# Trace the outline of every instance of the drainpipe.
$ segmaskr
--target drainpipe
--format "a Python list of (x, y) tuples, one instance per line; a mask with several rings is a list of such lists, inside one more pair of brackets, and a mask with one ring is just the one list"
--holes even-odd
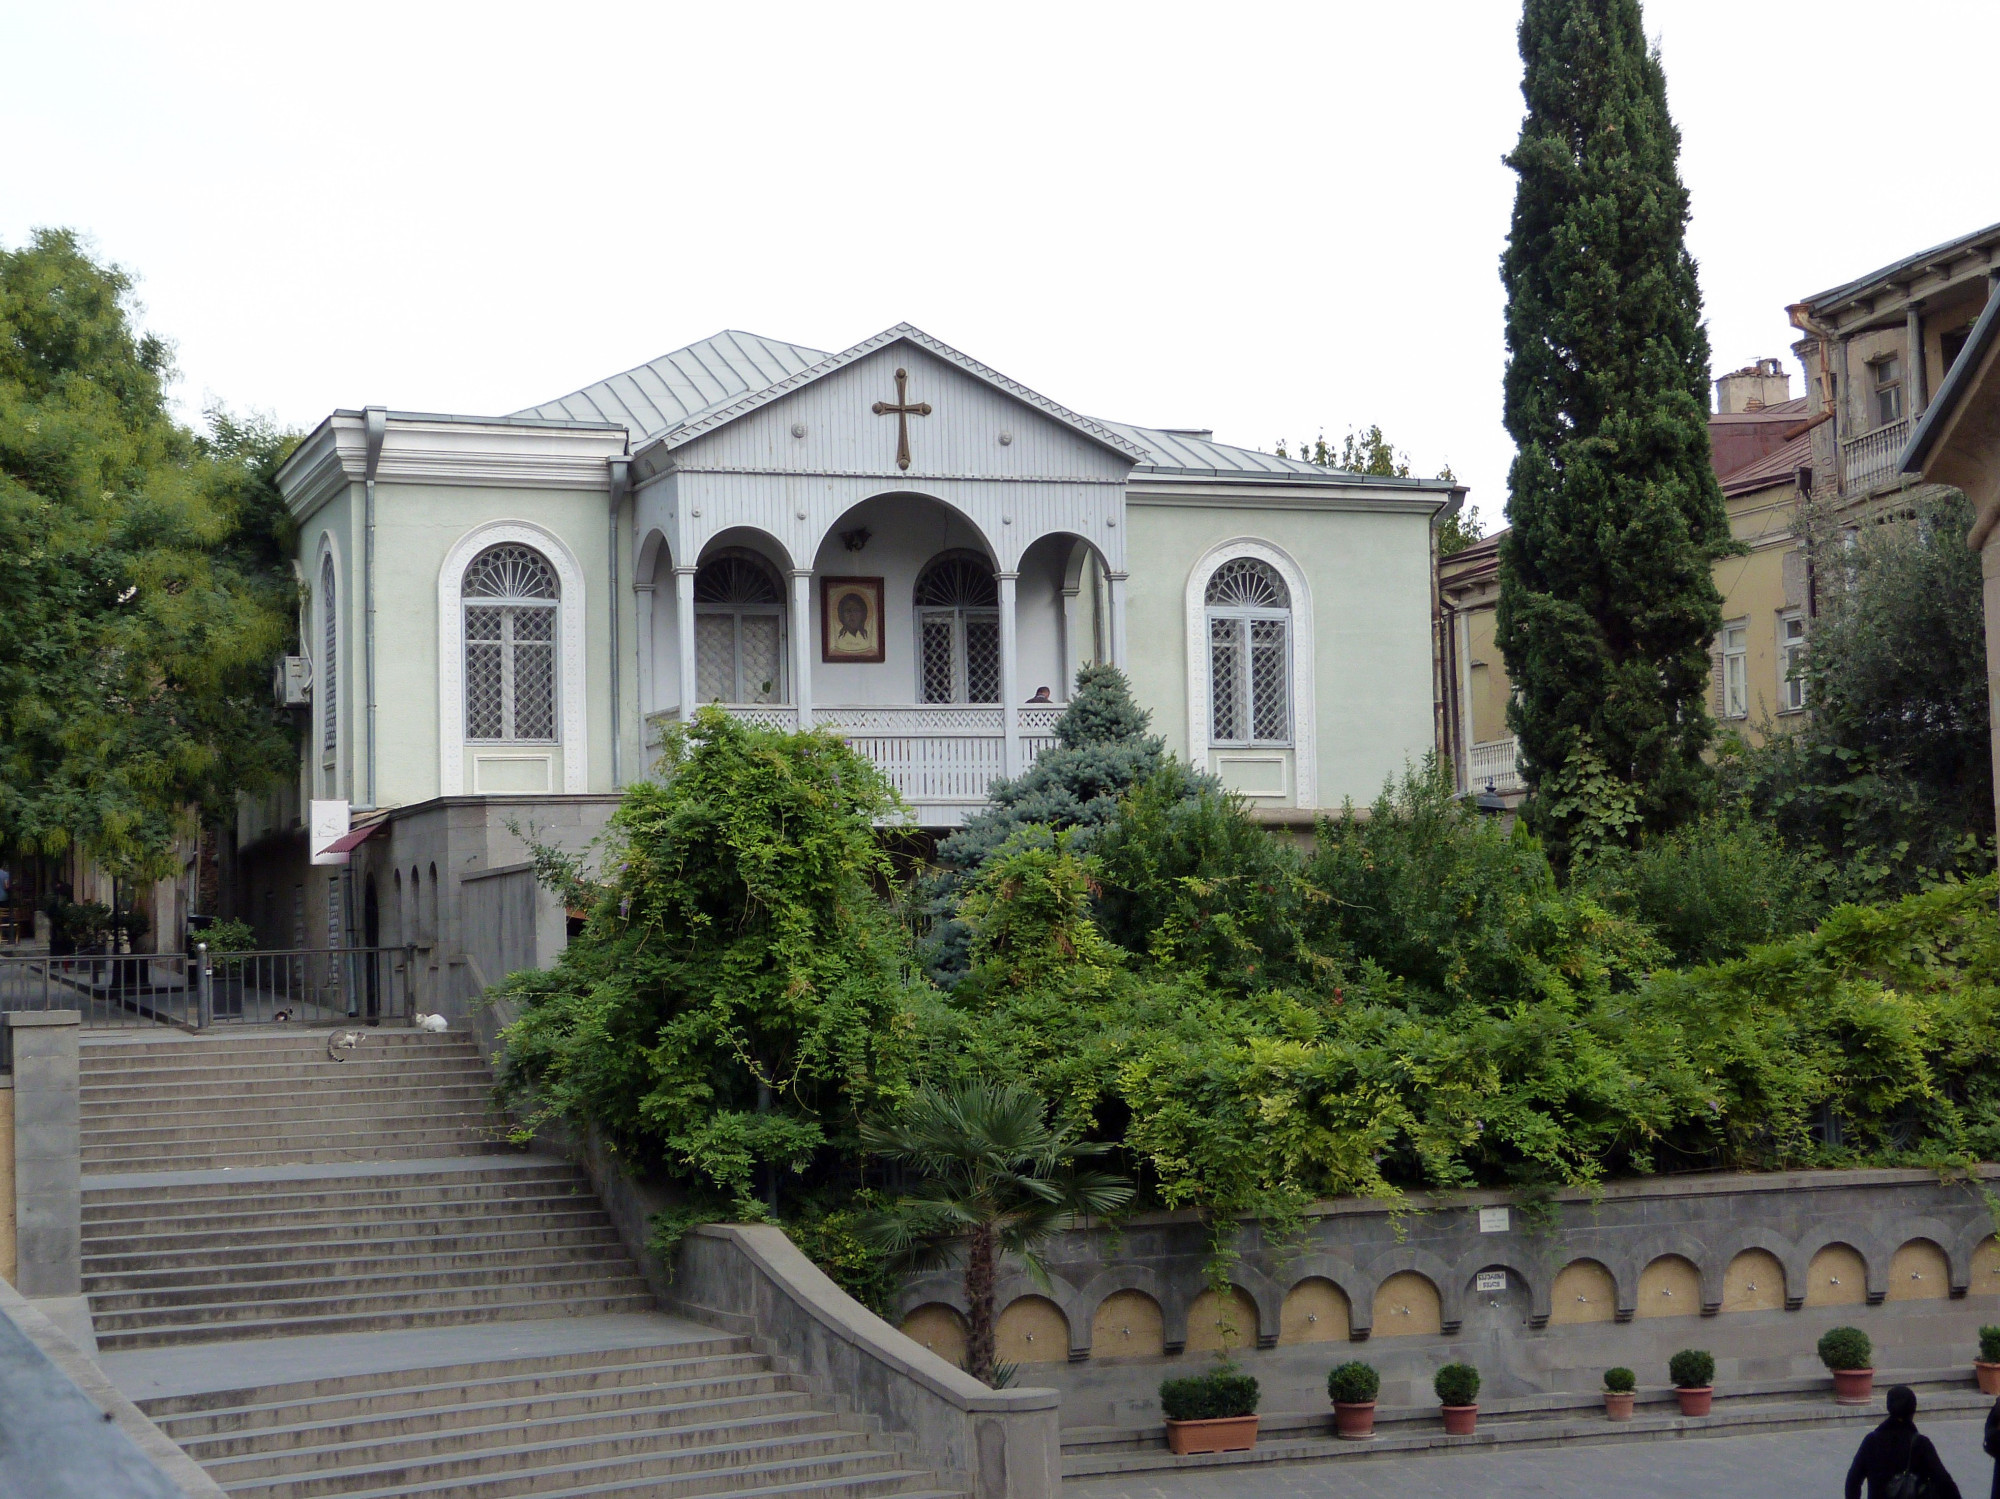
[(626, 456), (608, 458), (609, 480), (609, 589), (608, 593), (611, 739), (610, 744), (612, 786), (615, 791), (622, 786), (622, 723), (620, 703), (620, 634), (619, 555), (621, 542), (620, 519), (622, 505), (629, 491), (630, 459)]
[(376, 614), (375, 593), (376, 483), (386, 430), (387, 413), (384, 407), (367, 407), (364, 413), (366, 446), (365, 477), (364, 596), (364, 655), (366, 682), (365, 759), (367, 792), (365, 810), (377, 806), (376, 764), (376, 707), (377, 703), (375, 637)]

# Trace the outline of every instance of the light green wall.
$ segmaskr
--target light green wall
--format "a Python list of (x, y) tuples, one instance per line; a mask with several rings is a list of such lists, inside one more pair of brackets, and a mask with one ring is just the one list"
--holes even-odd
[[(480, 526), (509, 519), (530, 522), (558, 535), (574, 556), (584, 578), (587, 790), (611, 790), (608, 618), (605, 605), (609, 591), (607, 496), (600, 492), (380, 483), (376, 495), (376, 613), (377, 801), (383, 807), (413, 803), (439, 795), (438, 646), (438, 580), (445, 556), (462, 536)], [(366, 686), (360, 663), (365, 624), (362, 584), (363, 489), (357, 484), (315, 513), (302, 529), (299, 557), (308, 569), (315, 568), (321, 530), (336, 529), (346, 576), (340, 610), (347, 643), (341, 688), (346, 760), (351, 770), (346, 793), (360, 806), (366, 792), (365, 749)], [(631, 723), (635, 652), (629, 577), (621, 575), (621, 717)], [(626, 780), (637, 762), (637, 734), (628, 728), (624, 754)], [(563, 755), (577, 754), (578, 746), (564, 745)]]
[(1386, 780), (1421, 760), (1434, 746), (1430, 620), (1429, 518), (1426, 514), (1148, 505), (1135, 497), (1128, 505), (1127, 661), (1135, 692), (1176, 754), (1188, 753), (1186, 590), (1192, 568), (1210, 548), (1238, 537), (1265, 541), (1287, 552), (1304, 570), (1312, 591), (1316, 656), (1318, 805), (1337, 808), (1347, 796), (1362, 804), (1372, 801)]

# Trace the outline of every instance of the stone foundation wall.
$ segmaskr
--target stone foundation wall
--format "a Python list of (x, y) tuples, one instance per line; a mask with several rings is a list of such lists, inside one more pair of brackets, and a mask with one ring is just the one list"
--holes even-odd
[[(1454, 1359), (1476, 1363), (1491, 1397), (1598, 1388), (1604, 1368), (1626, 1364), (1649, 1386), (1666, 1383), (1666, 1359), (1679, 1348), (1702, 1347), (1717, 1355), (1719, 1383), (1822, 1374), (1813, 1348), (1824, 1330), (1846, 1322), (1871, 1334), (1880, 1370), (1970, 1365), (1981, 1323), (2000, 1323), (2000, 1247), (1987, 1198), (2000, 1167), (1973, 1181), (1948, 1182), (1914, 1170), (1678, 1178), (1611, 1185), (1596, 1197), (1570, 1192), (1528, 1209), (1499, 1192), (1412, 1200), (1401, 1213), (1362, 1199), (1319, 1205), (1297, 1243), (1275, 1244), (1246, 1224), (1230, 1291), (1219, 1297), (1205, 1281), (1206, 1234), (1189, 1215), (1149, 1215), (1115, 1231), (1079, 1228), (1049, 1246), (1047, 1287), (1016, 1266), (1001, 1284), (1000, 1358), (1022, 1365), (1020, 1381), (1063, 1390), (1063, 1426), (1141, 1425), (1158, 1420), (1157, 1384), (1226, 1348), (1263, 1382), (1266, 1412), (1324, 1410), (1326, 1369), (1355, 1356), (1382, 1371), (1384, 1404), (1431, 1404), (1430, 1374)], [(963, 1304), (953, 1272), (912, 1280), (898, 1306), (905, 1332), (950, 1360), (963, 1356)]]

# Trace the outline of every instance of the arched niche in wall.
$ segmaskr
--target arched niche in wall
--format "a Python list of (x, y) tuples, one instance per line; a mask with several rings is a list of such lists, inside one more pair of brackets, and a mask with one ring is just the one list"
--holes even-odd
[(1947, 1256), (1937, 1244), (1928, 1239), (1916, 1239), (1906, 1242), (1894, 1252), (1889, 1268), (1886, 1299), (1890, 1301), (1944, 1299), (1949, 1296), (1949, 1268)]
[(1154, 1298), (1142, 1291), (1128, 1289), (1115, 1292), (1101, 1302), (1093, 1316), (1092, 1327), (1091, 1356), (1093, 1361), (1158, 1357), (1164, 1353), (1163, 1312)]
[(1041, 1363), (1066, 1361), (1069, 1354), (1069, 1330), (1067, 1318), (1054, 1302), (1044, 1297), (1031, 1295), (1018, 1298), (1001, 1311), (995, 1329), (996, 1359), (1004, 1363)]
[(1437, 1288), (1427, 1276), (1414, 1270), (1391, 1274), (1378, 1287), (1373, 1300), (1373, 1336), (1380, 1337), (1438, 1334), (1442, 1329), (1441, 1301)]
[(1616, 1289), (1614, 1277), (1604, 1265), (1594, 1259), (1579, 1259), (1568, 1264), (1558, 1273), (1552, 1286), (1549, 1325), (1566, 1325), (1614, 1321), (1616, 1312)]
[(1785, 1268), (1775, 1255), (1763, 1249), (1744, 1249), (1732, 1258), (1725, 1270), (1722, 1313), (1784, 1309), (1786, 1302)]
[(1866, 1267), (1862, 1255), (1849, 1245), (1837, 1243), (1825, 1246), (1815, 1254), (1808, 1268), (1804, 1305), (1811, 1306), (1864, 1304), (1866, 1300)]
[(902, 1321), (901, 1332), (958, 1368), (964, 1368), (968, 1349), (968, 1335), (964, 1318), (954, 1307), (941, 1303), (927, 1303), (911, 1310)]
[(2000, 1295), (2000, 1237), (1988, 1235), (1974, 1248), (1970, 1261), (1968, 1295)]
[(1701, 1308), (1700, 1275), (1694, 1264), (1683, 1256), (1670, 1254), (1655, 1258), (1642, 1271), (1638, 1283), (1635, 1313), (1637, 1317), (1666, 1317), (1699, 1315)]
[(1351, 1337), (1351, 1306), (1348, 1296), (1334, 1282), (1323, 1277), (1311, 1277), (1300, 1282), (1288, 1292), (1282, 1305), (1278, 1341), (1279, 1345), (1332, 1341), (1348, 1341)]
[(1211, 1290), (1202, 1291), (1189, 1309), (1186, 1348), (1188, 1352), (1236, 1352), (1257, 1347), (1259, 1326), (1258, 1312), (1254, 1299), (1240, 1287), (1230, 1286), (1222, 1296)]

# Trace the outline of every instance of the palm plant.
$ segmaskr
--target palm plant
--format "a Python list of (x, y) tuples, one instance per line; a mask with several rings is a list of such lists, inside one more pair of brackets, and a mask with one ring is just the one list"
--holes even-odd
[(996, 1270), (1001, 1255), (1016, 1254), (1041, 1284), (1047, 1279), (1035, 1250), (1074, 1215), (1113, 1213), (1131, 1199), (1132, 1185), (1113, 1173), (1081, 1168), (1081, 1163), (1110, 1147), (1079, 1140), (1073, 1127), (1050, 1125), (1044, 1100), (1028, 1086), (973, 1081), (920, 1089), (894, 1123), (864, 1125), (863, 1144), (873, 1153), (910, 1169), (918, 1179), (916, 1188), (860, 1224), (862, 1239), (910, 1268), (927, 1268), (963, 1258), (963, 1285), (969, 1316), (967, 1371), (984, 1382), (993, 1382)]

